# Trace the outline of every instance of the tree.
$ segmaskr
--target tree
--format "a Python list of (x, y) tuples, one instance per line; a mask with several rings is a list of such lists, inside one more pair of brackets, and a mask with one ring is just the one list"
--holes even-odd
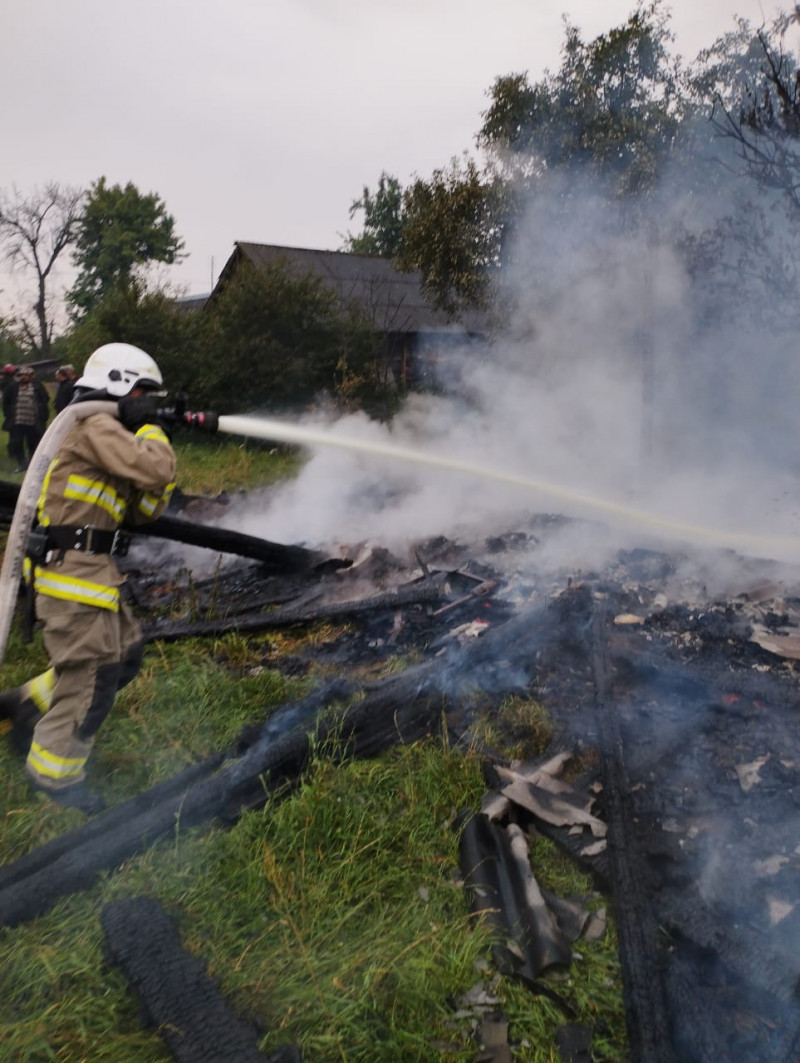
[(185, 310), (169, 295), (161, 291), (147, 291), (142, 283), (134, 279), (113, 289), (75, 324), (61, 342), (66, 360), (78, 367), (82, 366), (91, 352), (101, 345), (123, 339), (145, 350), (155, 358), (170, 390), (186, 390), (193, 401), (194, 355), (199, 327), (199, 314)]
[(747, 173), (763, 186), (780, 191), (794, 211), (800, 211), (800, 69), (797, 56), (786, 50), (785, 39), (790, 27), (800, 16), (795, 14), (776, 18), (771, 26), (753, 31), (746, 20), (739, 20), (737, 30), (721, 38), (700, 57), (700, 68), (694, 79), (695, 90), (710, 97), (712, 105), (712, 124), (720, 136), (733, 144)]
[(15, 189), (10, 193), (0, 195), (0, 239), (5, 259), (15, 268), (21, 267), (34, 273), (36, 284), (36, 299), (33, 305), (33, 321), (26, 315), (21, 316), (19, 324), (23, 339), (39, 357), (47, 357), (52, 344), (54, 323), (49, 301), (48, 284), (53, 269), (60, 255), (74, 241), (84, 191), (50, 182), (42, 190), (36, 189), (27, 197)]
[[(797, 328), (800, 274), (795, 248), (800, 230), (800, 115), (796, 85), (797, 61), (785, 47), (790, 20), (778, 17), (770, 26), (756, 30), (744, 19), (735, 19), (735, 29), (721, 36), (687, 68), (684, 82), (691, 102), (676, 142), (676, 172), (680, 177), (685, 207), (685, 226), (673, 209), (672, 239), (692, 277), (695, 304), (704, 301), (701, 317), (707, 324), (737, 321), (742, 328), (756, 326)], [(747, 295), (731, 299), (730, 292), (735, 289)]]
[(436, 170), (429, 181), (418, 179), (404, 193), (405, 219), (402, 248), (397, 260), (401, 269), (420, 269), (424, 290), (435, 306), (455, 317), (461, 309), (484, 305), (488, 299), (491, 273), (499, 264), (505, 230), (513, 211), (514, 197), (512, 188), (491, 172), (482, 173), (475, 160), (465, 155), (462, 160), (454, 159), (448, 168)]
[(372, 255), (387, 258), (394, 258), (401, 248), (405, 221), (402, 186), (398, 180), (384, 171), (380, 176), (375, 192), (364, 186), (362, 196), (351, 204), (349, 215), (352, 219), (361, 210), (364, 215), (363, 231), (358, 235), (348, 234), (344, 249), (350, 253)]
[(403, 269), (421, 269), (424, 289), (436, 306), (455, 316), (466, 307), (489, 306), (496, 294), (494, 280), (511, 255), (514, 231), (525, 201), (545, 174), (590, 168), (597, 183), (631, 199), (654, 186), (663, 161), (668, 157), (679, 125), (682, 105), (676, 68), (666, 48), (671, 39), (658, 0), (640, 4), (624, 25), (585, 43), (576, 27), (567, 23), (560, 70), (531, 85), (527, 74), (511, 74), (497, 79), (489, 92), (491, 102), (476, 140), (487, 156), (482, 165), (467, 155), (436, 171), (428, 182), (418, 178), (404, 191), (400, 246), (396, 260)]
[(498, 78), (490, 91), (491, 103), (478, 136), (479, 145), (495, 155), (506, 168), (513, 167), (517, 177), (535, 178), (544, 171), (575, 166), (589, 167), (621, 193), (636, 193), (651, 187), (670, 148), (679, 120), (677, 71), (666, 50), (671, 38), (658, 0), (640, 4), (624, 24), (585, 43), (578, 28), (567, 22), (561, 69), (532, 85), (525, 74), (517, 73)]
[(306, 406), (322, 393), (332, 395), (338, 390), (340, 366), (346, 364), (350, 373), (358, 372), (357, 360), (368, 355), (368, 347), (356, 339), (364, 330), (351, 314), (341, 308), (334, 293), (316, 276), (296, 274), (282, 264), (261, 270), (245, 262), (201, 313), (201, 333), (193, 361), (193, 393), (197, 393), (198, 401), (228, 411)]
[(141, 274), (141, 270), (154, 262), (170, 264), (180, 261), (184, 244), (175, 232), (175, 222), (159, 196), (154, 193), (142, 194), (130, 181), (125, 185), (107, 185), (105, 177), (100, 177), (90, 188), (77, 230), (73, 259), (80, 272), (67, 298), (73, 318), (77, 321), (113, 289), (128, 283)]

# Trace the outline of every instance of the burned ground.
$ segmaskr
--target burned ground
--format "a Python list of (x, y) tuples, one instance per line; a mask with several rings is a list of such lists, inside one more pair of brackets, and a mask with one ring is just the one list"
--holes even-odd
[[(596, 792), (595, 813), (608, 824), (608, 852), (586, 856), (572, 831), (549, 828), (517, 809), (514, 823), (552, 836), (589, 870), (611, 897), (618, 926), (632, 1059), (645, 1061), (795, 1060), (800, 1057), (800, 1001), (797, 997), (800, 865), (800, 688), (795, 662), (800, 603), (792, 578), (769, 563), (726, 558), (727, 567), (739, 573), (738, 583), (723, 594), (700, 577), (682, 578), (682, 558), (654, 550), (621, 550), (596, 571), (537, 570), (534, 557), (543, 537), (560, 535), (563, 521), (541, 517), (526, 528), (473, 543), (441, 539), (417, 544), (405, 559), (379, 548), (353, 547), (347, 559), (308, 557), (308, 563), (283, 574), (254, 560), (232, 561), (203, 580), (178, 569), (169, 574), (154, 542), (133, 552), (127, 563), (129, 583), (152, 640), (233, 629), (266, 632), (328, 618), (341, 624), (336, 638), (281, 665), (301, 672), (321, 663), (341, 680), (412, 652), (419, 663), (366, 691), (368, 711), (353, 720), (352, 749), (362, 756), (440, 725), (443, 698), (451, 741), (468, 740), (478, 712), (491, 714), (501, 698), (518, 693), (541, 700), (553, 720), (552, 750), (578, 753), (579, 787)], [(261, 790), (248, 784), (277, 766), (258, 758), (280, 738), (273, 723), (255, 723), (235, 751), (239, 759), (228, 775), (194, 774), (197, 821), (251, 806)], [(12, 922), (28, 916), (14, 905), (29, 892), (22, 876), (7, 867), (0, 879), (0, 908)], [(501, 749), (486, 750), (488, 783), (509, 764)], [(288, 709), (291, 735), (310, 717), (296, 705)], [(286, 745), (286, 770), (300, 770), (304, 753)], [(388, 718), (391, 725), (378, 734), (373, 721)], [(345, 696), (338, 686), (329, 701)]]
[[(796, 1060), (800, 1052), (800, 1001), (797, 997), (800, 864), (800, 687), (793, 656), (800, 605), (783, 573), (770, 563), (726, 557), (739, 579), (724, 596), (697, 577), (681, 583), (682, 558), (654, 550), (621, 550), (600, 570), (569, 575), (565, 570), (543, 576), (530, 561), (543, 534), (557, 536), (563, 521), (541, 517), (528, 528), (467, 545), (442, 538), (417, 545), (408, 562), (379, 549), (362, 550), (357, 564), (346, 568), (321, 568), (287, 579), (236, 567), (193, 588), (195, 607), (207, 612), (224, 601), (225, 622), (254, 628), (271, 594), (277, 613), (292, 599), (296, 615), (345, 617), (351, 622), (324, 655), (339, 672), (414, 650), (436, 670), (444, 691), (455, 671), (486, 690), (484, 710), (491, 713), (494, 695), (525, 691), (545, 703), (555, 728), (553, 748), (578, 750), (597, 765), (582, 782), (603, 784), (596, 807), (609, 824), (610, 860), (585, 861), (612, 895), (618, 920), (633, 1059), (643, 1060)], [(470, 729), (453, 684), (447, 722), (456, 740)], [(152, 627), (153, 638), (167, 631), (169, 621)], [(399, 594), (395, 604), (380, 597)], [(175, 588), (172, 605), (184, 594)]]

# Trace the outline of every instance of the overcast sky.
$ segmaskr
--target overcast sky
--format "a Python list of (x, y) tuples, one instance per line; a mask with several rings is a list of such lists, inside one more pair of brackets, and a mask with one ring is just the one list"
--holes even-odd
[[(386, 170), (405, 184), (415, 175), (426, 176), (472, 146), (495, 77), (527, 70), (533, 80), (559, 65), (565, 14), (588, 39), (625, 21), (635, 0), (225, 0), (142, 0), (125, 4), (104, 0), (4, 0), (0, 20), (0, 97), (3, 101), (0, 189), (14, 185), (25, 192), (50, 180), (82, 187), (104, 174), (110, 183), (132, 182), (143, 192), (158, 192), (175, 218), (189, 256), (170, 276), (189, 294), (207, 292), (238, 240), (337, 250), (360, 222), (348, 217), (349, 205)], [(677, 51), (688, 59), (734, 25), (734, 16), (742, 15), (758, 26), (780, 9), (760, 0), (674, 0), (670, 6)], [(0, 307), (7, 310), (14, 280), (0, 275)], [(70, 279), (62, 269), (55, 289)]]

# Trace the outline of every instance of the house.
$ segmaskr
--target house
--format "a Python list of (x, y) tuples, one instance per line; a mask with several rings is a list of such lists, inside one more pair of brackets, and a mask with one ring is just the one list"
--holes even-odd
[(221, 272), (210, 299), (227, 284), (244, 262), (263, 270), (281, 265), (300, 276), (313, 275), (333, 291), (343, 306), (354, 306), (373, 322), (376, 333), (385, 337), (387, 364), (396, 378), (408, 386), (430, 379), (437, 358), (445, 348), (485, 335), (486, 319), (482, 312), (472, 311), (453, 321), (443, 312), (433, 308), (423, 295), (420, 272), (402, 273), (388, 259), (339, 251), (314, 250), (236, 241), (234, 250)]

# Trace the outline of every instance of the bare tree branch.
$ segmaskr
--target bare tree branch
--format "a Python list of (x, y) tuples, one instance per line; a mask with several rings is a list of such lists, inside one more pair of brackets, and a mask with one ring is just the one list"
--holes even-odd
[(23, 333), (37, 354), (46, 356), (51, 346), (53, 331), (53, 321), (48, 302), (47, 281), (59, 256), (74, 239), (76, 226), (81, 213), (84, 190), (73, 187), (63, 187), (55, 182), (51, 182), (42, 189), (36, 189), (26, 197), (14, 187), (10, 193), (0, 193), (0, 246), (4, 258), (13, 268), (20, 268), (33, 274), (36, 288), (36, 297), (32, 307), (35, 323), (22, 320)]
[(788, 20), (778, 20), (775, 29), (778, 39), (777, 48), (773, 37), (763, 30), (758, 31), (757, 38), (764, 55), (760, 69), (762, 84), (747, 87), (745, 98), (735, 111), (717, 94), (712, 110), (711, 121), (721, 136), (734, 142), (748, 172), (763, 185), (783, 192), (794, 209), (800, 211), (800, 75), (794, 62), (783, 52), (783, 33), (788, 24)]

